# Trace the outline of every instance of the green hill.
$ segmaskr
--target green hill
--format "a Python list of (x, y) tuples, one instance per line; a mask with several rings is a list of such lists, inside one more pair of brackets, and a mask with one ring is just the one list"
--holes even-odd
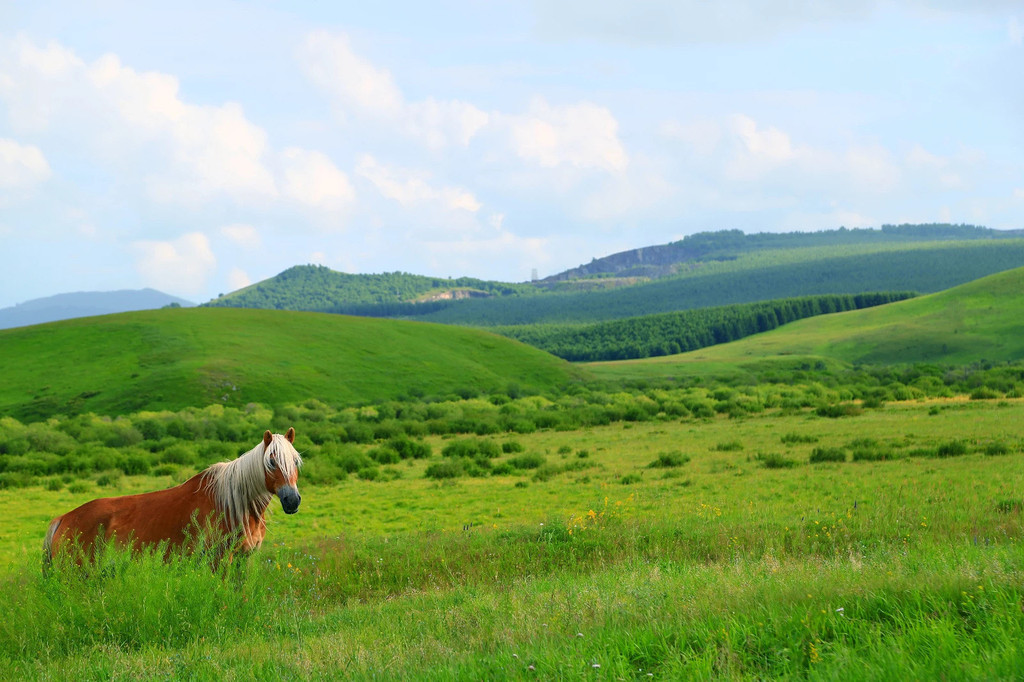
[(149, 311), (64, 321), (0, 332), (0, 414), (37, 418), (59, 413), (119, 414), (144, 409), (171, 409), (215, 403), (238, 406), (253, 402), (275, 405), (316, 398), (336, 405), (385, 400), (401, 396), (504, 390), (512, 384), (525, 391), (545, 389), (571, 380), (579, 372), (567, 363), (529, 346), (481, 331), (430, 324), (299, 312), (200, 308)]
[(981, 361), (999, 362), (1024, 360), (1024, 268), (1018, 268), (937, 293), (879, 307), (805, 319), (775, 330), (731, 343), (669, 357), (588, 365), (593, 371), (606, 376), (645, 376), (702, 373), (730, 366), (741, 367), (781, 361), (822, 362), (827, 366), (864, 364), (883, 365), (910, 363), (928, 363), (956, 366)]
[(273, 277), (210, 301), (204, 306), (331, 312), (343, 312), (335, 309), (340, 305), (358, 306), (477, 297), (501, 296), (534, 291), (533, 286), (481, 280), (473, 278), (436, 278), (399, 272), (375, 274), (351, 274), (334, 271), (324, 266), (304, 265), (292, 267)]
[(501, 326), (546, 323), (582, 323), (768, 300), (827, 294), (858, 294), (881, 291), (913, 291), (930, 294), (986, 275), (1024, 265), (1024, 232), (951, 225), (900, 225), (875, 229), (833, 230), (811, 233), (745, 234), (737, 230), (700, 233), (677, 242), (615, 254), (539, 282), (514, 284), (468, 278), (452, 279), (426, 277), (404, 273), (346, 274), (321, 266), (296, 266), (274, 277), (205, 304), (211, 306), (304, 310), (366, 316), (412, 319), (472, 326)]
[(424, 312), (415, 318), (443, 323), (485, 326), (601, 321), (684, 310), (822, 294), (855, 294), (879, 291), (913, 291), (930, 294), (985, 276), (1024, 265), (1024, 238), (955, 242), (876, 243), (833, 247), (813, 247), (745, 253), (730, 260), (702, 263), (681, 274), (623, 288), (588, 292), (459, 301), (436, 310), (406, 306), (405, 315)]

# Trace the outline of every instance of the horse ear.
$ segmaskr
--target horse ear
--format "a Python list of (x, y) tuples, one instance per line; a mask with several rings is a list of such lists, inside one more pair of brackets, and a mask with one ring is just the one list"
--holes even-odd
[(270, 430), (267, 430), (263, 437), (263, 442), (265, 447), (269, 446), (273, 439), (273, 435)]
[(285, 435), (286, 440), (291, 443), (294, 443), (295, 431), (293, 427), (290, 427)]

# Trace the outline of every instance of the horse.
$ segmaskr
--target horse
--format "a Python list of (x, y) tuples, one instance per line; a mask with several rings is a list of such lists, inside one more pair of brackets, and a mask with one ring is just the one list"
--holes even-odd
[(285, 514), (297, 513), (301, 498), (296, 485), (302, 459), (294, 447), (295, 429), (290, 427), (285, 435), (265, 432), (260, 443), (234, 460), (216, 463), (178, 486), (160, 491), (92, 500), (52, 520), (44, 540), (44, 572), (58, 553), (74, 547), (81, 552), (75, 561), (81, 565), (82, 557), (92, 560), (97, 545), (111, 543), (137, 551), (166, 544), (166, 556), (178, 548), (193, 549), (199, 536), (216, 537), (218, 542), (218, 559), (225, 553), (248, 553), (260, 548), (266, 533), (265, 514), (273, 496), (278, 496)]

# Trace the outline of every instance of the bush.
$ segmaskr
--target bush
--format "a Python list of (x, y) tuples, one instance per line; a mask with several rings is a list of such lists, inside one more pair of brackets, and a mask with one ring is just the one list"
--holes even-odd
[(386, 446), (371, 449), (368, 453), (369, 457), (381, 464), (393, 464), (398, 463), (401, 459), (401, 457), (397, 451), (390, 447)]
[(984, 451), (987, 456), (997, 456), (1009, 454), (1010, 448), (1004, 442), (999, 441), (988, 444)]
[(511, 440), (503, 443), (501, 447), (503, 453), (508, 454), (523, 452), (525, 447), (517, 441)]
[(642, 482), (642, 476), (636, 473), (632, 473), (624, 476), (619, 480), (622, 485), (629, 485)]
[(799, 433), (791, 432), (783, 435), (780, 440), (784, 444), (814, 443), (818, 442), (818, 438), (816, 436), (797, 434)]
[(428, 478), (439, 479), (448, 479), (457, 478), (464, 475), (464, 471), (461, 460), (457, 459), (451, 459), (449, 460), (435, 463), (430, 465), (426, 468), (425, 475)]
[(840, 448), (830, 447), (815, 447), (809, 458), (809, 463), (834, 462), (846, 462), (846, 451)]
[(690, 461), (690, 457), (678, 451), (672, 452), (664, 452), (659, 454), (656, 459), (649, 464), (647, 468), (668, 468), (681, 466)]
[(777, 453), (771, 453), (767, 454), (759, 453), (756, 459), (761, 462), (764, 467), (770, 469), (774, 469), (791, 468), (797, 465), (796, 461), (785, 457)]
[(937, 447), (936, 456), (942, 458), (965, 455), (968, 451), (967, 445), (962, 441), (954, 440), (940, 445)]
[(461, 457), (474, 458), (478, 455), (488, 458), (498, 457), (501, 453), (501, 448), (493, 441), (489, 439), (471, 439), (464, 439), (454, 440), (447, 445), (442, 450), (442, 455), (448, 457)]
[(863, 407), (852, 403), (840, 403), (836, 404), (823, 406), (818, 407), (815, 412), (819, 417), (833, 418), (837, 418), (857, 416), (863, 414)]
[(728, 442), (724, 442), (716, 444), (713, 449), (720, 452), (741, 451), (745, 448), (742, 443), (738, 441), (732, 441)]
[(535, 453), (530, 453), (517, 456), (507, 460), (510, 465), (517, 469), (536, 469), (542, 466), (546, 463), (546, 457)]
[(389, 440), (386, 445), (395, 451), (403, 459), (422, 459), (429, 458), (432, 454), (432, 450), (430, 445), (422, 441), (417, 441), (404, 436), (399, 436)]

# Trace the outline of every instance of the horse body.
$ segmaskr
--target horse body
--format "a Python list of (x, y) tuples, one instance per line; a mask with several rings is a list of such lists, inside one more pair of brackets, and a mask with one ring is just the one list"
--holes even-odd
[(284, 436), (266, 431), (262, 443), (233, 461), (215, 464), (182, 484), (165, 490), (118, 497), (95, 499), (52, 520), (44, 543), (44, 561), (48, 562), (70, 543), (80, 548), (90, 557), (98, 540), (139, 549), (166, 543), (168, 552), (194, 541), (201, 535), (212, 533), (236, 551), (249, 552), (259, 547), (265, 536), (265, 513), (274, 495), (278, 496), (286, 513), (296, 512), (301, 499), (296, 486), (297, 472), (302, 460), (293, 448), (294, 430), (290, 428)]

